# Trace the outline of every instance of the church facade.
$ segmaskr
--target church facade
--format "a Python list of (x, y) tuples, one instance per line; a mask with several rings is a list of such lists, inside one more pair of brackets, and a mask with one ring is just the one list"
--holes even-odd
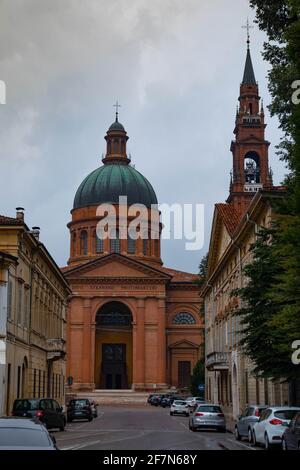
[[(69, 305), (67, 333), (67, 372), (71, 392), (104, 389), (157, 390), (172, 386), (183, 388), (188, 387), (193, 367), (201, 356), (204, 339), (204, 328), (200, 313), (201, 300), (199, 293), (198, 276), (164, 267), (161, 257), (160, 240), (162, 228), (156, 195), (149, 181), (132, 166), (126, 151), (128, 137), (123, 125), (119, 122), (117, 112), (115, 122), (111, 125), (105, 137), (107, 149), (102, 165), (85, 178), (76, 193), (72, 211), (72, 219), (68, 225), (70, 232), (70, 256), (67, 267), (61, 269), (73, 290)], [(129, 208), (133, 205), (143, 205), (139, 237), (134, 237), (128, 228), (134, 217)], [(110, 209), (99, 211), (104, 204), (114, 209), (116, 216), (114, 229), (110, 231), (109, 224), (105, 225), (106, 236), (99, 236), (99, 223), (107, 216)], [(128, 205), (123, 204), (124, 196)]]

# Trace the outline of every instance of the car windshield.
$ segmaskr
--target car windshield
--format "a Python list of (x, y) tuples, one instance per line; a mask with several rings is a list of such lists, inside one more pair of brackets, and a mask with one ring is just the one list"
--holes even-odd
[(21, 411), (27, 410), (25, 411), (33, 410), (37, 410), (38, 408), (39, 400), (33, 399), (22, 399), (18, 400), (15, 400), (13, 408), (14, 411), (16, 411), (23, 410)]
[(83, 399), (81, 400), (71, 400), (70, 402), (70, 406), (74, 406), (79, 408), (86, 406), (89, 404), (87, 400)]
[(174, 404), (177, 405), (182, 406), (186, 405), (186, 402), (184, 401), (176, 401), (178, 400), (174, 401)]
[(49, 439), (46, 433), (40, 429), (16, 428), (10, 428), (0, 427), (0, 448), (8, 446), (19, 447), (49, 447), (50, 443)]
[(216, 406), (200, 406), (197, 408), (197, 412), (215, 413), (220, 413), (222, 412), (220, 407)]
[(276, 412), (275, 411), (274, 416), (277, 418), (285, 420), (292, 420), (296, 414), (297, 414), (299, 410), (281, 410)]

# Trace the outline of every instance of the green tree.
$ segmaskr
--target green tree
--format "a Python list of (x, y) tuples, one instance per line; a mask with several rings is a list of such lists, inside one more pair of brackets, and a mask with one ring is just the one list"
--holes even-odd
[(205, 383), (205, 364), (203, 359), (197, 362), (193, 370), (192, 376), (191, 377), (191, 381), (190, 390), (192, 395), (195, 396), (199, 396), (199, 392), (198, 385), (200, 385)]
[[(300, 79), (300, 0), (275, 0), (268, 2), (261, 0), (250, 0), (250, 5), (256, 10), (256, 20), (260, 28), (267, 33), (269, 41), (264, 44), (263, 56), (271, 65), (269, 76), (269, 88), (272, 99), (269, 109), (272, 115), (278, 117), (283, 136), (277, 148), (278, 155), (286, 164), (288, 173), (284, 182), (287, 189), (286, 196), (276, 205), (277, 221), (267, 241), (260, 237), (257, 245), (253, 247), (254, 260), (253, 265), (248, 267), (246, 273), (249, 278), (249, 288), (240, 293), (251, 311), (258, 313), (258, 319), (262, 321), (261, 328), (265, 330), (261, 335), (261, 339), (266, 342), (255, 346), (245, 330), (244, 347), (250, 351), (259, 371), (263, 374), (290, 378), (299, 377), (299, 366), (293, 366), (291, 362), (291, 345), (294, 339), (300, 338), (300, 202), (300, 105), (292, 100), (294, 91), (291, 84)], [(261, 277), (266, 276), (268, 284), (262, 286), (265, 290), (255, 300), (253, 283), (258, 281), (259, 272)], [(254, 322), (251, 312), (240, 312), (244, 318)], [(264, 263), (264, 256), (270, 256), (269, 262), (276, 266), (271, 267)], [(265, 305), (267, 312), (259, 311), (259, 307)], [(265, 352), (266, 359), (262, 359)]]

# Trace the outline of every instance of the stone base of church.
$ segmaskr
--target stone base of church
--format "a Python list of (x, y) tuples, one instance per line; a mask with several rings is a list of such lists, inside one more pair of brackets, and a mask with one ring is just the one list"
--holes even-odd
[[(166, 391), (170, 389), (169, 385), (165, 383), (160, 383), (156, 384), (152, 383), (134, 383), (130, 389), (106, 389), (100, 391), (110, 392), (114, 394), (119, 392), (121, 393), (125, 391), (128, 392), (151, 392)], [(66, 394), (72, 394), (72, 393), (76, 394), (79, 392), (92, 392), (97, 391), (96, 386), (95, 388), (95, 383), (73, 383), (72, 386), (66, 386)]]

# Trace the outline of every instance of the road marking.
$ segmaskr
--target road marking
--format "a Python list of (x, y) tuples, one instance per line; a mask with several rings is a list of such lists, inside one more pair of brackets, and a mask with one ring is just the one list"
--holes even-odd
[(75, 450), (90, 446), (97, 444), (101, 442), (100, 440), (96, 440), (98, 441), (94, 441), (86, 443), (71, 446), (67, 447), (62, 447), (61, 450)]

